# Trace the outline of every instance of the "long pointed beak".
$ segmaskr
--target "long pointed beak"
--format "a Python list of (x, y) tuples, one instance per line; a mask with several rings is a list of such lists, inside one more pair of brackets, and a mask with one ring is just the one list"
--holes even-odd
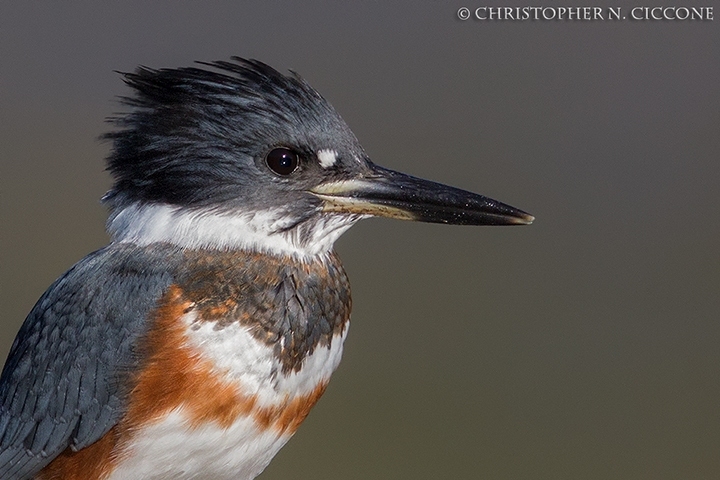
[(445, 185), (421, 179), (380, 167), (372, 164), (373, 173), (359, 178), (327, 182), (314, 188), (310, 191), (323, 200), (322, 209), (327, 212), (331, 212), (378, 216), (417, 221), (463, 225), (520, 225), (532, 223), (534, 219), (532, 215), (487, 197)]

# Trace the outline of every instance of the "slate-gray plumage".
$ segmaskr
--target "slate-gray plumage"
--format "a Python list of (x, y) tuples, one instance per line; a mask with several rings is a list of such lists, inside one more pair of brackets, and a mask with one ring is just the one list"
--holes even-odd
[[(374, 215), (439, 223), (505, 225), (531, 223), (532, 216), (489, 198), (384, 169), (372, 163), (348, 127), (329, 103), (296, 74), (284, 75), (258, 61), (234, 58), (232, 62), (205, 63), (199, 68), (151, 70), (144, 67), (123, 77), (135, 94), (122, 100), (131, 111), (112, 120), (119, 129), (107, 135), (114, 145), (107, 164), (115, 183), (104, 199), (110, 210), (108, 229), (114, 242), (80, 261), (52, 285), (33, 308), (15, 339), (0, 379), (0, 479), (59, 478), (115, 479), (124, 478), (254, 478), (287, 440), (322, 393), (340, 357), (352, 305), (347, 277), (331, 246), (337, 237), (359, 219)], [(158, 434), (165, 441), (181, 438), (180, 448), (155, 451)], [(222, 341), (226, 334), (248, 350), (236, 353)], [(211, 444), (220, 457), (201, 457)], [(200, 381), (207, 382), (209, 390), (198, 390)], [(184, 359), (173, 365), (171, 355)]]

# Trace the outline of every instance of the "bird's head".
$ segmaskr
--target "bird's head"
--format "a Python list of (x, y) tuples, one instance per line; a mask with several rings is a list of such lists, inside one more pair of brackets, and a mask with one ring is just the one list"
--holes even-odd
[(355, 222), (370, 215), (451, 224), (480, 225), (529, 224), (534, 218), (519, 210), (486, 197), (388, 170), (372, 163), (351, 131), (331, 105), (297, 74), (284, 75), (259, 61), (234, 58), (232, 62), (207, 63), (204, 67), (154, 70), (141, 68), (125, 76), (125, 82), (134, 89), (134, 96), (122, 99), (133, 110), (113, 120), (121, 129), (106, 136), (115, 142), (107, 165), (116, 182), (104, 199), (112, 211), (107, 225), (114, 241), (144, 244), (168, 242), (189, 248), (239, 248), (305, 257), (329, 251), (337, 238)]

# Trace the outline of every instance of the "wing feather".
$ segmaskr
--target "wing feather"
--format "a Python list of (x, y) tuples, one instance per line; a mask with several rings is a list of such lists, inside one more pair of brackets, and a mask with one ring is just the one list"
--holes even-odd
[(129, 377), (140, 360), (136, 345), (149, 328), (148, 317), (163, 293), (172, 282), (171, 259), (177, 257), (178, 250), (169, 246), (136, 247), (131, 245), (114, 244), (87, 256), (56, 281), (38, 301), (21, 328), (11, 349), (0, 379), (0, 478), (7, 480), (21, 480), (31, 478), (66, 448), (81, 449), (98, 440), (116, 424), (123, 414), (123, 404), (129, 388)]

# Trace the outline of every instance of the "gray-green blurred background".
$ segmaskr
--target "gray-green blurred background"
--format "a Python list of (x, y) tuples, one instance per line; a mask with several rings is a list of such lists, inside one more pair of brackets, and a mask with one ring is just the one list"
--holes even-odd
[[(113, 96), (129, 93), (114, 70), (129, 71), (137, 66), (172, 67), (241, 55), (299, 71), (337, 107), (377, 164), (487, 194), (537, 215), (531, 227), (450, 227), (370, 219), (353, 228), (337, 243), (354, 287), (354, 316), (344, 360), (328, 391), (299, 432), (260, 478), (268, 479), (720, 479), (720, 123), (720, 20), (703, 22), (484, 22), (457, 19), (457, 9), (492, 3), (433, 1), (284, 2), (274, 1), (138, 1), (42, 1), (0, 2), (0, 356), (4, 357), (26, 313), (51, 282), (85, 254), (105, 244), (104, 211), (98, 200), (111, 183), (102, 163), (109, 147), (96, 139), (109, 128), (103, 119), (120, 110)], [(627, 10), (643, 3), (610, 2)], [(493, 5), (534, 5), (510, 0)]]

